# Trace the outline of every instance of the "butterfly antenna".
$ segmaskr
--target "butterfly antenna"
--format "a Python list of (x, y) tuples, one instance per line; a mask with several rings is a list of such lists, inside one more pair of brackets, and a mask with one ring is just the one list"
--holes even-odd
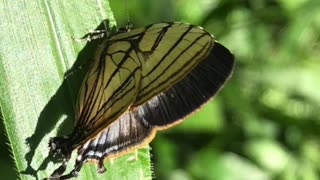
[(124, 0), (125, 12), (126, 10), (127, 23), (126, 27), (125, 27), (127, 31), (131, 31), (130, 30), (132, 27), (132, 25), (130, 21), (130, 17), (128, 4), (128, 0)]

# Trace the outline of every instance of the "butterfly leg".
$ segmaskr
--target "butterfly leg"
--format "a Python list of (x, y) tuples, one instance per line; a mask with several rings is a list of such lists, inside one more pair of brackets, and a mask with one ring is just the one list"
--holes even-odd
[(106, 169), (103, 162), (104, 162), (104, 157), (101, 157), (98, 162), (98, 168), (97, 172), (101, 174), (105, 172), (106, 170)]
[(103, 38), (107, 32), (106, 30), (91, 30), (93, 31), (89, 31), (89, 33), (88, 33), (82, 37), (81, 38), (77, 38), (72, 36), (72, 39), (77, 42), (90, 42), (90, 41)]
[(78, 177), (78, 176), (83, 164), (83, 163), (82, 159), (81, 161), (76, 161), (76, 163), (74, 169), (69, 173), (65, 175), (59, 177), (59, 180), (64, 180), (69, 179), (74, 177)]
[(65, 172), (66, 168), (71, 156), (66, 156), (66, 157), (63, 162), (61, 166), (52, 173), (48, 179), (52, 180), (59, 179), (60, 179), (61, 175)]

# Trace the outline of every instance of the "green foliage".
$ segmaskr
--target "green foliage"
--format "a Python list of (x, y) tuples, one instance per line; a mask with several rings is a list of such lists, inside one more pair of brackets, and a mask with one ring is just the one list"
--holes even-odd
[[(163, 179), (223, 179), (251, 179), (258, 180), (262, 179), (309, 180), (320, 178), (319, 134), (320, 130), (319, 120), (320, 88), (320, 64), (319, 59), (320, 45), (320, 2), (312, 0), (283, 0), (279, 1), (269, 0), (257, 0), (253, 1), (245, 0), (181, 0), (173, 1), (169, 0), (158, 2), (142, 1), (129, 1), (131, 21), (138, 26), (161, 21), (182, 21), (201, 25), (215, 35), (218, 40), (232, 51), (236, 57), (236, 67), (232, 78), (214, 101), (206, 106), (203, 110), (172, 129), (159, 133), (151, 145), (156, 177)], [(115, 17), (125, 23), (125, 13), (115, 11)]]
[[(319, 61), (320, 43), (320, 2), (312, 0), (190, 0), (165, 0), (161, 1), (135, 0), (128, 3), (131, 24), (132, 22), (135, 28), (162, 21), (181, 21), (201, 25), (215, 35), (217, 39), (234, 53), (236, 58), (236, 67), (232, 78), (218, 96), (201, 110), (181, 124), (169, 130), (158, 133), (152, 144), (151, 159), (154, 163), (155, 176), (159, 179), (189, 180), (194, 179), (209, 180), (250, 179), (259, 180), (270, 179), (299, 180), (315, 180), (320, 178), (320, 148), (319, 137), (320, 127), (319, 122), (320, 118), (320, 65)], [(83, 5), (79, 0), (72, 4), (68, 1), (43, 1), (29, 3), (0, 1), (1, 32), (0, 30), (1, 89), (0, 104), (8, 138), (10, 142), (18, 171), (24, 170), (27, 162), (23, 157), (29, 150), (23, 141), (35, 132), (40, 113), (63, 82), (63, 72), (72, 66), (84, 44), (72, 42), (71, 36), (81, 37), (89, 29), (94, 29), (102, 20), (98, 5), (86, 0)], [(35, 153), (38, 158), (32, 160), (31, 167), (38, 168), (47, 154), (46, 143), (49, 137), (66, 131), (57, 132), (57, 127), (64, 125), (65, 114), (72, 117), (72, 104), (75, 98), (75, 92), (67, 88), (61, 92), (62, 105), (53, 106), (48, 113), (60, 119), (48, 124), (48, 129), (54, 129), (44, 136)], [(120, 26), (128, 22), (123, 1), (112, 0), (110, 5)], [(0, 168), (6, 167), (10, 159), (1, 146), (1, 157)], [(16, 85), (11, 89), (4, 88), (4, 82)], [(72, 87), (76, 83), (70, 80), (64, 87)], [(7, 120), (14, 118), (19, 120), (16, 124)], [(16, 74), (16, 78), (12, 80), (8, 74)], [(56, 33), (50, 33), (53, 27), (57, 29)], [(29, 103), (23, 104), (21, 99), (25, 99)], [(37, 59), (32, 63), (28, 63), (30, 59)], [(87, 55), (80, 55), (85, 60)], [(20, 10), (25, 8), (31, 11)], [(3, 102), (8, 102), (5, 107)]]

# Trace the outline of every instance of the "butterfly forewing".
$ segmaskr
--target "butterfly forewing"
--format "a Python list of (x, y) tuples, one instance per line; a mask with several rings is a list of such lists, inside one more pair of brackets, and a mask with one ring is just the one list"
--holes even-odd
[(79, 107), (78, 111), (79, 117), (77, 122), (79, 131), (87, 133), (86, 139), (91, 138), (115, 121), (122, 114), (133, 104), (137, 106), (146, 102), (154, 96), (168, 89), (174, 84), (183, 78), (200, 62), (207, 57), (214, 43), (213, 37), (202, 29), (198, 27), (181, 23), (162, 23), (149, 26), (145, 28), (136, 29), (126, 33), (120, 33), (112, 37), (106, 44), (101, 52), (96, 58), (93, 66), (88, 73), (87, 79), (82, 86), (79, 97)]

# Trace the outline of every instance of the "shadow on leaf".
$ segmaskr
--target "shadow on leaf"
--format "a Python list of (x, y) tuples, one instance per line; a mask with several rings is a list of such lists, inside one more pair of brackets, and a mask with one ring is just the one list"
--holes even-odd
[[(79, 88), (91, 61), (89, 61), (93, 59), (95, 51), (100, 40), (94, 40), (96, 41), (87, 42), (85, 46), (80, 52), (72, 68), (66, 72), (66, 76), (61, 85), (55, 94), (53, 95), (40, 114), (34, 134), (26, 139), (26, 142), (29, 146), (30, 150), (25, 156), (27, 163), (27, 168), (19, 173), (30, 175), (36, 177), (36, 179), (39, 179), (37, 174), (38, 172), (46, 169), (50, 161), (56, 163), (59, 161), (50, 154), (43, 160), (40, 166), (36, 169), (31, 166), (34, 157), (37, 149), (44, 136), (52, 131), (58, 122), (63, 116), (67, 116), (63, 121), (59, 127), (58, 130), (57, 136), (61, 136), (70, 134), (73, 128), (74, 120), (74, 111), (78, 92)], [(103, 21), (95, 30), (100, 30), (105, 28), (105, 21)], [(85, 35), (84, 38), (88, 36), (89, 35)], [(49, 153), (49, 147), (48, 150)]]

